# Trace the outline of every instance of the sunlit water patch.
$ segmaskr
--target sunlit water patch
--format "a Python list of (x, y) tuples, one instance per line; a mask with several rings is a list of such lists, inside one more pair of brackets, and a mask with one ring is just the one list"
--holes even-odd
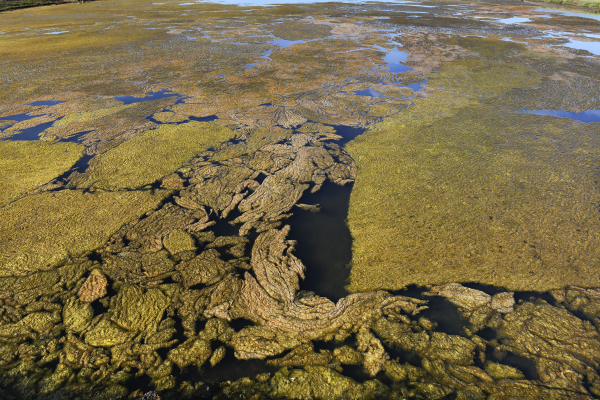
[(29, 105), (34, 106), (51, 106), (63, 103), (66, 101), (57, 101), (49, 100), (47, 101), (38, 101), (30, 103), (29, 104)]
[(35, 115), (31, 115), (28, 113), (20, 113), (22, 114), (8, 115), (10, 116), (0, 117), (0, 120), (4, 120), (21, 122), (24, 121), (38, 117), (45, 115), (43, 114)]
[(584, 50), (589, 52), (595, 55), (600, 55), (600, 42), (589, 41), (583, 41), (577, 40), (570, 38), (568, 43), (563, 44), (562, 46), (578, 50)]
[(303, 44), (311, 41), (313, 40), (291, 40), (279, 39), (275, 39), (270, 42), (271, 43), (283, 48), (289, 47), (296, 44)]
[(69, 33), (69, 31), (65, 31), (67, 30), (63, 31), (55, 31), (42, 33), (45, 35), (56, 35), (64, 33)]
[(524, 17), (511, 17), (509, 18), (501, 19), (496, 22), (499, 22), (505, 24), (516, 24), (530, 22), (532, 21), (528, 18)]

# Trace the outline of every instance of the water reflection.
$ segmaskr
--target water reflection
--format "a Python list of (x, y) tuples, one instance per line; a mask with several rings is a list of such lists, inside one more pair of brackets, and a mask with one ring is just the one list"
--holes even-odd
[(115, 100), (121, 101), (125, 105), (142, 102), (156, 100), (164, 98), (176, 96), (180, 96), (179, 94), (171, 92), (170, 90), (163, 90), (156, 92), (148, 92), (144, 97), (140, 97), (129, 95), (114, 96)]
[(528, 22), (532, 21), (528, 18), (524, 17), (510, 17), (512, 18), (507, 18), (496, 21), (504, 24), (515, 24)]
[(313, 40), (291, 40), (279, 39), (275, 39), (270, 42), (269, 43), (277, 45), (283, 48), (291, 46), (295, 44), (306, 43)]
[(365, 96), (374, 97), (385, 98), (389, 97), (371, 88), (369, 88), (369, 89), (351, 92), (353, 93), (360, 96)]
[(587, 123), (596, 122), (600, 122), (600, 110), (589, 110), (578, 113), (574, 112), (570, 112), (562, 110), (519, 110), (518, 113), (525, 113), (537, 115), (545, 115), (564, 118), (568, 118), (582, 122)]
[(9, 137), (4, 140), (25, 140), (23, 141), (39, 140), (39, 136), (43, 131), (52, 126), (55, 121), (51, 121), (45, 123), (39, 124), (35, 126), (21, 130), (20, 132)]
[(600, 55), (600, 42), (594, 42), (582, 41), (571, 39), (569, 39), (569, 43), (563, 44), (563, 46), (579, 50), (584, 50), (589, 52), (595, 55)]
[(50, 100), (48, 101), (39, 101), (30, 103), (27, 105), (34, 106), (51, 106), (55, 105), (66, 102), (64, 101), (54, 101)]
[(379, 50), (387, 53), (383, 59), (387, 64), (389, 71), (394, 73), (398, 73), (408, 71), (413, 69), (411, 68), (399, 63), (404, 62), (410, 53), (403, 52), (395, 48), (393, 49), (387, 49), (382, 47), (378, 45), (372, 46)]

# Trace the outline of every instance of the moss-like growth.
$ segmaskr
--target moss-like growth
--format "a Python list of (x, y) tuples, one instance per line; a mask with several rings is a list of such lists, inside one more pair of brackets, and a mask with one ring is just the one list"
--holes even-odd
[(36, 141), (2, 141), (0, 145), (0, 207), (18, 199), (22, 195), (48, 182), (69, 170), (72, 166), (82, 155), (83, 146), (72, 143), (59, 143), (53, 144)]
[(96, 157), (91, 163), (87, 172), (74, 181), (74, 185), (83, 188), (93, 187), (114, 190), (125, 188), (133, 189), (145, 186), (158, 180), (176, 170), (189, 161), (200, 152), (236, 136), (233, 131), (213, 124), (193, 121), (179, 125), (163, 125), (156, 129), (143, 132), (117, 147)]
[(168, 250), (172, 255), (185, 251), (195, 251), (196, 247), (194, 238), (188, 233), (180, 229), (176, 229), (166, 236), (163, 240), (163, 244), (164, 248)]
[[(548, 290), (572, 284), (587, 287), (600, 285), (600, 273), (596, 267), (600, 249), (600, 238), (588, 234), (600, 229), (593, 204), (600, 201), (600, 196), (592, 190), (593, 160), (598, 155), (600, 127), (596, 124), (579, 124), (571, 120), (504, 112), (478, 104), (472, 98), (444, 92), (434, 92), (397, 116), (391, 117), (348, 145), (349, 152), (357, 160), (358, 174), (350, 201), (349, 224), (354, 240), (350, 290), (397, 289), (412, 284), (434, 284), (475, 281), (516, 290)], [(511, 87), (528, 84), (520, 72), (513, 81), (502, 66), (499, 77), (487, 70), (466, 73), (467, 79), (459, 79), (451, 72), (452, 91), (488, 96), (495, 96)], [(498, 85), (476, 83), (486, 76)], [(447, 81), (443, 73), (440, 79), (431, 80), (432, 85)]]
[(485, 365), (485, 371), (493, 378), (498, 380), (501, 379), (524, 379), (525, 377), (522, 372), (515, 368), (510, 366), (493, 362), (487, 362)]
[(24, 198), (0, 210), (0, 237), (9, 238), (0, 242), (0, 276), (21, 275), (52, 267), (66, 260), (71, 256), (95, 249), (103, 245), (113, 233), (125, 223), (156, 207), (170, 193), (166, 191), (144, 192), (124, 192), (112, 193), (104, 192), (88, 193), (66, 190), (55, 193), (49, 192)]

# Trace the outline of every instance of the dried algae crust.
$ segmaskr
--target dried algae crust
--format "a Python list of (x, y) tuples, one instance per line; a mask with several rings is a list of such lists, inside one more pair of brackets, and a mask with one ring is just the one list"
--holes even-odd
[(125, 223), (156, 207), (171, 192), (163, 191), (116, 192), (112, 193), (103, 192), (87, 193), (64, 190), (56, 193), (49, 192), (24, 198), (0, 210), (0, 237), (4, 238), (0, 244), (0, 276), (19, 276), (42, 270), (49, 269), (73, 256), (95, 249), (103, 245), (113, 233)]
[(579, 124), (572, 120), (499, 111), (464, 97), (445, 92), (434, 92), (399, 115), (385, 121), (348, 145), (349, 153), (357, 160), (358, 174), (350, 201), (349, 224), (354, 240), (350, 291), (397, 289), (412, 284), (439, 284), (449, 282), (477, 282), (519, 290), (544, 291), (569, 285), (592, 287), (600, 285), (600, 223), (596, 205), (600, 200), (600, 193), (593, 190), (600, 131), (600, 124)]
[(69, 170), (72, 166), (82, 155), (83, 146), (72, 143), (60, 143), (52, 144), (36, 141), (2, 141), (0, 145), (0, 207), (18, 199), (22, 195), (48, 182)]
[(84, 188), (94, 187), (109, 190), (115, 190), (124, 188), (135, 189), (155, 182), (188, 162), (199, 153), (222, 142), (234, 137), (235, 133), (230, 129), (209, 123), (193, 121), (179, 125), (164, 125), (154, 130), (145, 131), (117, 147), (97, 156), (90, 164), (88, 171), (73, 182), (73, 186)]

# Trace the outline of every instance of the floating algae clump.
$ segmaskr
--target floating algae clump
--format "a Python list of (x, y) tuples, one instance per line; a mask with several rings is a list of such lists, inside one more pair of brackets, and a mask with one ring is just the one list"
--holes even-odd
[(108, 193), (104, 192), (88, 193), (66, 190), (55, 193), (49, 192), (24, 198), (0, 210), (0, 237), (6, 238), (0, 244), (0, 276), (21, 275), (50, 268), (65, 260), (70, 256), (95, 249), (103, 245), (113, 233), (125, 223), (156, 207), (169, 192), (165, 191), (145, 192), (128, 192)]
[(66, 171), (81, 157), (83, 146), (72, 143), (59, 143), (53, 144), (37, 141), (2, 141), (0, 145), (0, 207), (18, 199), (22, 195), (54, 179)]
[(138, 188), (152, 183), (167, 175), (191, 160), (195, 156), (202, 151), (214, 146), (235, 136), (234, 132), (229, 129), (212, 124), (194, 121), (179, 125), (164, 125), (154, 130), (149, 130), (142, 133), (117, 147), (97, 156), (91, 163), (87, 172), (72, 183), (81, 188), (87, 188), (92, 187), (113, 190), (124, 188)]

